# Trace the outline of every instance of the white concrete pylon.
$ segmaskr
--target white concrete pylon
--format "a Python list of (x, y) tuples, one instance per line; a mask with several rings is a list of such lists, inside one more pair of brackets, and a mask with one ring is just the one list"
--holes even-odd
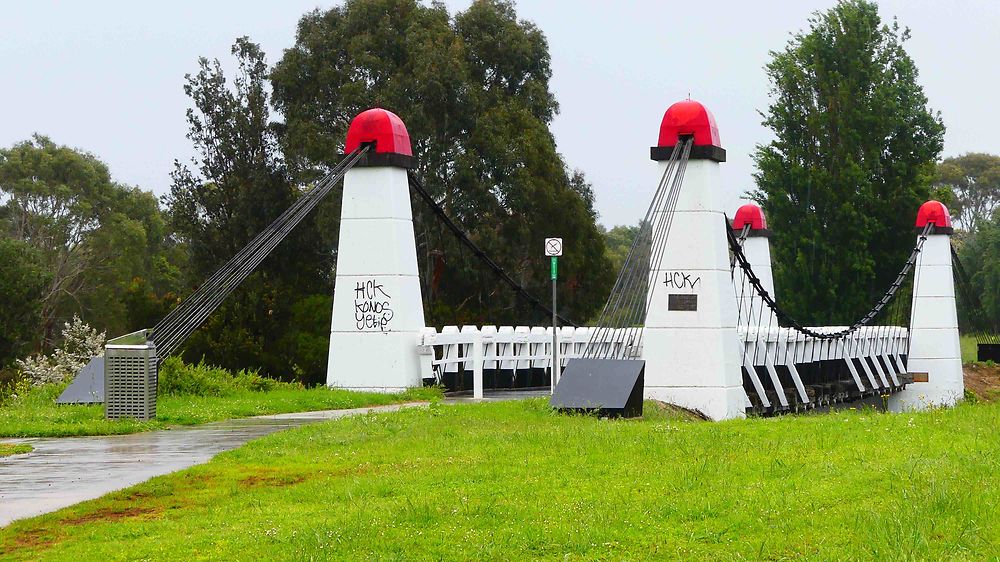
[(397, 115), (378, 107), (361, 113), (351, 122), (344, 150), (349, 153), (363, 144), (374, 143), (359, 164), (345, 175), (337, 260), (327, 378), (327, 386), (363, 390), (394, 392), (421, 385), (421, 362), (428, 362), (431, 358), (417, 354), (420, 335), (425, 328), (417, 261), (407, 171), (413, 160), (409, 138), (405, 126)]
[(933, 226), (918, 256), (914, 273), (914, 285), (911, 315), (909, 352), (906, 362), (907, 370), (915, 379), (904, 390), (891, 396), (889, 406), (892, 411), (917, 410), (935, 406), (952, 406), (964, 397), (964, 384), (958, 326), (950, 241), (952, 226), (947, 208), (941, 202), (929, 201), (922, 205), (918, 213), (916, 224), (919, 233), (929, 224)]
[(725, 158), (714, 119), (702, 104), (688, 99), (674, 104), (666, 112), (661, 123), (658, 146), (651, 148), (651, 157), (659, 162), (657, 178), (663, 175), (672, 147), (683, 138), (693, 137), (693, 145), (661, 263), (653, 265), (651, 290), (655, 289), (646, 317), (643, 346), (645, 365), (645, 396), (697, 410), (715, 420), (744, 417), (746, 404), (739, 361), (740, 355), (729, 256), (719, 165)]
[[(739, 208), (733, 218), (732, 227), (735, 235), (739, 236), (745, 227), (749, 227), (749, 233), (742, 246), (743, 252), (765, 291), (777, 302), (774, 289), (769, 241), (770, 234), (763, 211), (756, 204), (746, 204)], [(745, 281), (743, 272), (737, 263), (733, 273), (737, 301), (738, 325), (743, 326), (757, 325), (762, 315), (761, 300), (751, 285)]]

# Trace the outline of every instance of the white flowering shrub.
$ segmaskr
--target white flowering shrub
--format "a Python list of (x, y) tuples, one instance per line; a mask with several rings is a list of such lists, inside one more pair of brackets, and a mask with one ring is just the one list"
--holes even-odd
[(64, 324), (62, 345), (50, 355), (36, 355), (17, 361), (18, 367), (29, 382), (34, 386), (56, 383), (69, 382), (93, 357), (103, 355), (106, 338), (106, 332), (98, 332), (83, 321), (75, 314), (73, 320)]
[(32, 386), (39, 386), (50, 383), (62, 381), (63, 371), (56, 368), (51, 358), (47, 356), (39, 354), (22, 359), (18, 359), (16, 363), (26, 380), (31, 382)]

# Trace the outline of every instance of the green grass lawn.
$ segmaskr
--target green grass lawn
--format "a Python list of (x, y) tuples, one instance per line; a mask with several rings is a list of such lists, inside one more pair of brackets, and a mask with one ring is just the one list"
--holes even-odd
[(329, 389), (325, 387), (308, 389), (286, 385), (268, 391), (232, 390), (221, 396), (163, 395), (158, 397), (156, 420), (145, 422), (130, 420), (111, 421), (104, 419), (103, 406), (57, 405), (53, 402), (62, 390), (61, 385), (36, 389), (16, 403), (0, 408), (0, 437), (39, 437), (126, 434), (178, 425), (189, 425), (234, 418), (301, 411), (350, 408), (413, 401), (436, 399), (442, 395), (438, 389), (414, 389), (401, 394), (368, 393)]
[(978, 360), (978, 355), (977, 340), (974, 336), (968, 335), (960, 335), (960, 346), (963, 365), (964, 364), (975, 362)]
[(28, 444), (24, 444), (0, 443), (0, 457), (2, 457), (28, 453), (32, 451), (33, 447)]
[(697, 559), (971, 559), (1000, 557), (1000, 404), (982, 403), (917, 414), (855, 412), (709, 423), (689, 421), (662, 412), (642, 420), (614, 421), (551, 414), (544, 400), (432, 407), (325, 422), (264, 437), (203, 465), (45, 516), (15, 523), (0, 532), (0, 556), (16, 559), (231, 559), (235, 560), (382, 559)]

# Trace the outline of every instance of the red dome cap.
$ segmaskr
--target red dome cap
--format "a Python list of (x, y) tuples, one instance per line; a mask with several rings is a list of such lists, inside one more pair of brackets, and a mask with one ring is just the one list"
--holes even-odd
[(916, 221), (916, 227), (922, 228), (929, 224), (933, 224), (939, 228), (952, 228), (949, 210), (941, 202), (934, 200), (930, 200), (921, 205), (919, 209)]
[(735, 230), (742, 230), (746, 225), (750, 225), (751, 230), (762, 230), (767, 229), (767, 224), (763, 213), (760, 207), (754, 204), (745, 204), (738, 209), (733, 220), (732, 228)]
[(685, 100), (673, 104), (666, 111), (661, 122), (658, 146), (671, 146), (676, 145), (680, 136), (694, 135), (694, 146), (712, 146), (721, 147), (718, 129), (713, 115), (699, 102), (692, 100)]
[(352, 121), (348, 130), (345, 145), (345, 153), (349, 153), (355, 150), (363, 143), (375, 142), (375, 154), (389, 153), (412, 156), (410, 139), (404, 123), (398, 116), (390, 111), (379, 108), (373, 108), (358, 114)]

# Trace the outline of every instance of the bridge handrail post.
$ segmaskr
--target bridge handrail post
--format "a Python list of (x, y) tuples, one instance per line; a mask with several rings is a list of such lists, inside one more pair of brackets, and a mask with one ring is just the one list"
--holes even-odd
[(478, 331), (473, 334), (473, 377), (474, 399), (482, 399), (484, 394), (483, 383), (483, 369), (484, 365), (483, 356), (483, 345), (482, 334)]
[(420, 358), (420, 367), (421, 377), (423, 381), (435, 379), (434, 368), (435, 353), (434, 349), (437, 332), (436, 328), (432, 327), (425, 327), (419, 337), (418, 350), (418, 354)]

